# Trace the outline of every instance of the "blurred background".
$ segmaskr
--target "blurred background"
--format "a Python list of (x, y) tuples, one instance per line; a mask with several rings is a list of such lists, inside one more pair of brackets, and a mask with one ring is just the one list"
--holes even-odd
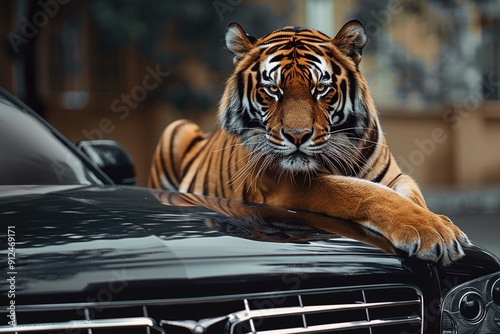
[(257, 37), (287, 25), (310, 26), (332, 36), (350, 19), (359, 19), (364, 23), (369, 38), (361, 65), (374, 97), (391, 150), (404, 171), (414, 177), (428, 195), (429, 205), (462, 215), (479, 213), (493, 215), (498, 227), (500, 214), (500, 0), (372, 0), (182, 0), (143, 1), (137, 0), (3, 0), (0, 4), (0, 30), (4, 43), (0, 51), (0, 85), (18, 96), (73, 141), (84, 139), (115, 139), (125, 146), (135, 162), (139, 185), (145, 186), (152, 153), (161, 132), (168, 123), (179, 118), (193, 119), (209, 132), (213, 126), (217, 107), (226, 79), (232, 71), (232, 57), (224, 46), (224, 29), (231, 20), (240, 23), (248, 33)]

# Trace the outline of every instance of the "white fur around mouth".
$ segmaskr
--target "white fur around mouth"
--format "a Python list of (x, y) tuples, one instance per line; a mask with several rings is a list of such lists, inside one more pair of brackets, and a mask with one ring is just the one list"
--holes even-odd
[(295, 154), (288, 155), (281, 158), (280, 163), (281, 168), (289, 171), (296, 172), (310, 172), (318, 169), (319, 167), (317, 162), (313, 158), (301, 153), (293, 153)]

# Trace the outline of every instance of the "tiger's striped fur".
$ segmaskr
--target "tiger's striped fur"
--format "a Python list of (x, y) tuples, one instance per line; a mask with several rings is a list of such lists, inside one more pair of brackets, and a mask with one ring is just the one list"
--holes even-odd
[(460, 257), (463, 253), (461, 245), (468, 245), (467, 237), (445, 217), (434, 214), (427, 209), (422, 195), (413, 179), (402, 173), (387, 146), (367, 84), (358, 67), (366, 40), (365, 27), (358, 21), (351, 21), (345, 25), (333, 39), (315, 30), (295, 27), (287, 27), (273, 32), (259, 39), (247, 35), (239, 25), (231, 23), (226, 30), (226, 45), (234, 56), (235, 71), (227, 82), (219, 108), (219, 124), (211, 134), (204, 134), (196, 124), (186, 120), (175, 121), (165, 129), (154, 154), (149, 182), (151, 187), (241, 200), (317, 212), (355, 221), (384, 235), (397, 247), (424, 259), (450, 261)]

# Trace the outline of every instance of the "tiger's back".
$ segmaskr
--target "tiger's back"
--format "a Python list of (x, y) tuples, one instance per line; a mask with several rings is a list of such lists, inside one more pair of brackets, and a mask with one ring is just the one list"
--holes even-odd
[(260, 202), (257, 198), (248, 195), (252, 178), (249, 174), (255, 175), (254, 170), (248, 171), (248, 161), (251, 155), (241, 143), (238, 137), (217, 129), (212, 134), (204, 134), (196, 124), (188, 120), (179, 120), (169, 125), (163, 133), (155, 151), (149, 178), (149, 187), (196, 194)]

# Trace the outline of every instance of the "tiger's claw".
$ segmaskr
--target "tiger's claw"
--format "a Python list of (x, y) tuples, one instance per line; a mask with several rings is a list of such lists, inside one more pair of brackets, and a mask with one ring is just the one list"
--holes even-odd
[(446, 265), (461, 258), (465, 254), (463, 248), (472, 245), (465, 234), (455, 225), (451, 221), (448, 217), (441, 215), (435, 215), (431, 213), (434, 216), (432, 221), (423, 223), (416, 226), (403, 224), (394, 229), (388, 237), (396, 248), (403, 250), (411, 257), (415, 257), (422, 260), (436, 262)]

